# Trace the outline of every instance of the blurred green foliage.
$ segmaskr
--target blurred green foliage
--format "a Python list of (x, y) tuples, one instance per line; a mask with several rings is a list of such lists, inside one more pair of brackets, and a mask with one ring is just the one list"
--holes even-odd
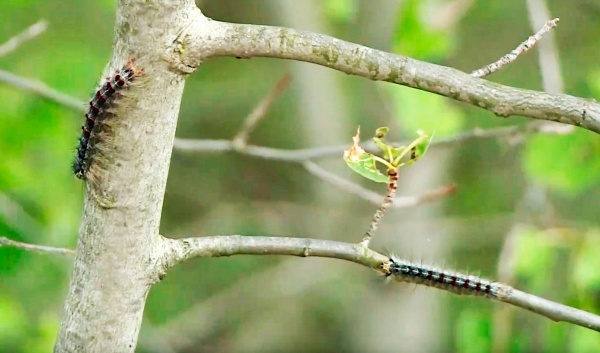
[(450, 31), (434, 28), (431, 23), (427, 23), (428, 15), (428, 10), (431, 10), (432, 2), (410, 0), (405, 2), (404, 7), (401, 11), (397, 25), (393, 43), (393, 51), (406, 56), (432, 62), (436, 62), (446, 57), (448, 53), (452, 50), (454, 42), (452, 33)]
[(579, 130), (563, 136), (542, 135), (533, 137), (526, 146), (523, 158), (523, 167), (527, 174), (536, 180), (556, 190), (576, 194), (587, 191), (591, 187), (597, 186), (600, 179), (600, 141), (597, 134)]
[[(175, 269), (149, 294), (139, 352), (166, 352), (164, 341), (178, 347), (175, 352), (242, 351), (244, 346), (263, 351), (337, 350), (346, 352), (400, 350), (399, 346), (432, 347), (431, 351), (484, 352), (503, 343), (512, 352), (595, 352), (600, 343), (596, 333), (564, 323), (558, 324), (525, 311), (479, 299), (458, 297), (432, 289), (425, 295), (402, 291), (403, 285), (384, 286), (367, 270), (335, 261), (249, 257), (193, 260)], [(460, 192), (438, 204), (439, 209), (427, 218), (428, 206), (389, 214), (376, 238), (376, 247), (392, 246), (402, 237), (401, 255), (416, 256), (425, 252), (418, 240), (424, 238), (442, 250), (434, 260), (495, 279), (498, 258), (522, 197), (532, 181), (544, 186), (554, 212), (550, 224), (539, 224), (536, 215), (516, 214), (532, 224), (516, 236), (514, 287), (595, 313), (600, 312), (599, 242), (600, 236), (597, 201), (600, 196), (600, 140), (596, 134), (576, 129), (574, 134), (526, 136), (523, 145), (496, 138), (430, 149), (424, 159), (401, 175), (400, 184), (408, 195), (427, 191), (410, 187), (430, 177), (431, 165), (442, 166), (426, 189), (457, 182)], [(336, 200), (319, 198), (319, 187), (330, 187), (304, 172), (300, 166), (227, 154), (186, 154), (174, 151), (160, 230), (167, 236), (229, 234), (299, 236), (358, 241), (370, 219), (374, 206), (348, 195)], [(71, 174), (70, 165), (83, 119), (80, 113), (0, 82), (0, 236), (32, 243), (74, 247), (80, 220), (83, 186)], [(470, 72), (501, 57), (531, 33), (523, 1), (474, 2), (455, 27), (440, 28), (431, 12), (447, 2), (407, 0), (395, 7), (383, 1), (380, 5), (394, 10), (393, 23), (378, 23), (379, 13), (369, 13), (373, 2), (368, 0), (304, 2), (315, 18), (302, 24), (304, 29), (321, 25), (343, 39), (377, 47), (392, 33), (387, 50)], [(0, 69), (45, 83), (84, 102), (92, 92), (111, 53), (115, 1), (28, 1), (0, 1), (0, 44), (43, 17), (50, 24), (47, 32), (0, 59)], [(396, 138), (412, 138), (415, 130), (435, 131), (436, 138), (474, 129), (526, 123), (522, 118), (499, 119), (487, 112), (423, 92), (336, 74), (337, 86), (348, 97), (343, 131), (332, 131), (327, 144), (346, 144), (358, 124), (368, 131), (390, 123)], [(70, 260), (0, 246), (0, 352), (46, 352), (51, 350), (69, 280)], [(222, 59), (207, 62), (188, 80), (177, 132), (178, 137), (228, 139), (235, 135), (246, 115), (284, 73), (291, 71), (295, 81), (303, 72), (288, 62), (263, 59), (244, 60)], [(549, 2), (552, 13), (562, 19), (555, 31), (567, 93), (584, 97), (600, 97), (600, 65), (597, 60), (600, 8), (592, 2)], [(290, 88), (272, 108), (250, 139), (253, 144), (283, 148), (315, 147), (301, 131), (329, 131), (331, 121), (325, 115), (313, 126), (298, 118), (303, 93), (293, 80)], [(279, 6), (268, 0), (236, 1), (198, 0), (206, 16), (225, 21), (289, 25)], [(537, 90), (542, 88), (535, 49), (489, 79), (497, 82)], [(413, 315), (396, 307), (423, 297), (436, 298)], [(495, 336), (497, 311), (510, 311), (505, 335)], [(427, 339), (421, 340), (414, 327), (427, 327)], [(329, 166), (343, 166), (342, 157), (324, 161)], [(189, 335), (172, 328), (181, 320)], [(305, 270), (280, 270), (314, 264)], [(407, 327), (389, 334), (389, 327)], [(219, 311), (201, 306), (208, 301)]]

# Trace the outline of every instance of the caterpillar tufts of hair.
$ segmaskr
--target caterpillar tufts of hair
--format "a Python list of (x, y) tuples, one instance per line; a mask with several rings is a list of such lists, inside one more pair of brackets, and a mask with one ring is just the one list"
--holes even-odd
[(138, 77), (144, 74), (144, 71), (136, 66), (133, 59), (130, 59), (122, 68), (118, 70), (101, 84), (90, 101), (88, 111), (85, 115), (85, 120), (82, 127), (82, 131), (76, 151), (76, 156), (73, 165), (73, 171), (76, 177), (80, 179), (86, 179), (89, 170), (93, 160), (91, 153), (91, 148), (94, 143), (94, 137), (98, 130), (98, 126), (109, 113), (117, 97)]
[(389, 262), (385, 262), (382, 266), (382, 270), (386, 276), (400, 282), (420, 284), (445, 290), (452, 292), (456, 294), (482, 296), (494, 298), (498, 298), (502, 288), (502, 284), (477, 277), (431, 266), (418, 264), (401, 259), (394, 256), (389, 256)]

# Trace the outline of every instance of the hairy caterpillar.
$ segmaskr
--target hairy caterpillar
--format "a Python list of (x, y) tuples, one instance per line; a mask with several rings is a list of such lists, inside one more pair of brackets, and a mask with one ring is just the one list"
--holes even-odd
[(93, 142), (93, 138), (98, 129), (98, 125), (103, 118), (108, 114), (115, 100), (123, 90), (129, 86), (137, 77), (142, 75), (143, 71), (135, 66), (133, 59), (130, 59), (124, 67), (118, 70), (102, 84), (100, 86), (90, 101), (88, 111), (85, 115), (85, 121), (82, 127), (82, 132), (76, 152), (76, 156), (73, 165), (73, 171), (76, 177), (80, 179), (86, 179), (86, 175), (93, 161), (93, 157), (90, 152)]
[(387, 277), (392, 277), (395, 281), (420, 284), (450, 291), (457, 294), (474, 295), (498, 298), (501, 288), (501, 284), (474, 276), (437, 268), (432, 266), (413, 263), (390, 255), (389, 262), (382, 264), (382, 270)]

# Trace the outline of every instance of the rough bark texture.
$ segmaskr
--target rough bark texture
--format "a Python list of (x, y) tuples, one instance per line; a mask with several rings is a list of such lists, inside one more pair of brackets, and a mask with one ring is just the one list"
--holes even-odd
[(115, 49), (112, 61), (105, 75), (132, 57), (145, 73), (139, 84), (129, 88), (124, 96), (119, 99), (109, 122), (110, 128), (101, 142), (106, 157), (98, 163), (94, 169), (95, 180), (88, 181), (82, 225), (80, 229), (75, 263), (64, 313), (55, 347), (55, 352), (133, 352), (137, 341), (146, 297), (152, 283), (158, 280), (157, 262), (161, 254), (160, 249), (159, 224), (178, 113), (184, 85), (185, 74), (178, 69), (170, 53), (182, 52), (173, 47), (184, 26), (202, 15), (191, 0), (167, 1), (121, 0), (118, 4), (115, 34)]

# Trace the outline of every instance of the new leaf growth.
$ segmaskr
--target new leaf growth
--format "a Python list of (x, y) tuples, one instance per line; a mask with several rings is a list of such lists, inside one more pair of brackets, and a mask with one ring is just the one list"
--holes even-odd
[[(367, 152), (359, 145), (360, 139), (360, 127), (357, 131), (357, 133), (353, 138), (353, 144), (350, 149), (345, 151), (343, 157), (345, 161), (350, 168), (364, 177), (376, 182), (387, 183), (388, 186), (386, 195), (380, 207), (375, 213), (372, 219), (371, 224), (364, 237), (361, 244), (368, 248), (373, 235), (377, 229), (378, 225), (386, 211), (392, 204), (397, 190), (398, 170), (402, 166), (414, 163), (417, 160), (425, 153), (429, 145), (431, 138), (421, 131), (418, 131), (419, 137), (412, 142), (407, 146), (395, 147), (384, 142), (383, 139), (388, 131), (388, 127), (382, 127), (376, 130), (375, 135), (373, 139), (375, 144), (383, 153), (382, 157)], [(379, 169), (377, 163), (381, 164), (387, 169), (384, 175)]]
[[(367, 152), (359, 145), (360, 139), (360, 127), (353, 139), (353, 144), (350, 149), (345, 151), (343, 155), (344, 160), (349, 167), (356, 172), (366, 178), (379, 183), (389, 183), (389, 171), (397, 171), (400, 167), (411, 164), (418, 160), (426, 151), (432, 138), (421, 131), (417, 131), (419, 137), (412, 142), (407, 146), (395, 147), (382, 141), (389, 129), (386, 127), (381, 127), (376, 130), (373, 140), (375, 144), (383, 153), (382, 157)], [(388, 173), (384, 174), (378, 168), (378, 163), (385, 167)]]

